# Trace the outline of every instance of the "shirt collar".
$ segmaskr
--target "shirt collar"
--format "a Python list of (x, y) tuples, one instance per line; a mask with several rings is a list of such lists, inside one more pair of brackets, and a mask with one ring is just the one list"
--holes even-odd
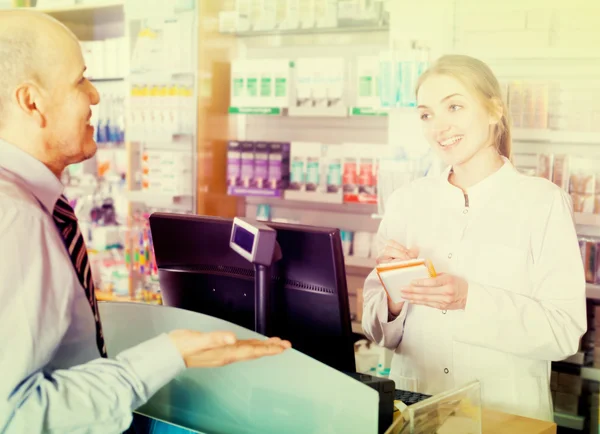
[(51, 215), (53, 213), (56, 202), (64, 191), (64, 187), (61, 181), (43, 163), (19, 148), (7, 142), (0, 139), (0, 167), (11, 173), (21, 180), (24, 185), (36, 198)]
[[(488, 198), (492, 197), (494, 190), (507, 182), (518, 173), (512, 163), (506, 157), (502, 156), (504, 163), (502, 167), (476, 184), (467, 189), (466, 193), (469, 198), (469, 204), (476, 206), (482, 204)], [(449, 178), (452, 169), (449, 165), (443, 172), (441, 176), (441, 181), (444, 188), (448, 190), (450, 198), (457, 197), (464, 198), (462, 191), (457, 187), (450, 183)]]

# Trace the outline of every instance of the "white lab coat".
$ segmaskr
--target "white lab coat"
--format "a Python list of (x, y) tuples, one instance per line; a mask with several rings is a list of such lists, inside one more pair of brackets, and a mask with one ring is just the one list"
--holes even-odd
[(553, 420), (550, 387), (550, 361), (562, 360), (577, 352), (580, 339), (587, 327), (584, 272), (573, 219), (570, 198), (564, 191), (547, 180), (520, 174), (507, 159), (501, 169), (468, 190), (469, 203), (467, 208), (462, 191), (448, 183), (449, 167), (439, 177), (423, 178), (399, 189), (391, 196), (377, 236), (380, 250), (389, 239), (420, 250), (420, 257), (431, 259), (436, 270), (464, 277), (470, 286), (465, 310), (446, 311), (405, 303), (401, 315), (389, 322), (387, 298), (375, 272), (370, 273), (364, 287), (363, 328), (368, 338), (381, 345), (394, 350), (390, 376), (399, 389), (435, 394), (477, 379), (481, 382), (483, 404), (488, 408), (543, 420)]

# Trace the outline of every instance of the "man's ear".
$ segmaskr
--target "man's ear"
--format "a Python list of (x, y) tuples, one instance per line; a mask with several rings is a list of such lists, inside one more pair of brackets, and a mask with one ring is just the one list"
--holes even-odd
[(46, 123), (46, 119), (42, 109), (44, 105), (42, 101), (44, 96), (39, 85), (32, 81), (25, 81), (17, 86), (13, 92), (14, 100), (21, 111), (23, 113), (41, 127), (44, 127)]
[(502, 118), (503, 114), (504, 116), (504, 111), (502, 101), (497, 98), (492, 98), (491, 103), (492, 101), (492, 109), (490, 113), (490, 119), (489, 124), (491, 125), (495, 125), (499, 123)]

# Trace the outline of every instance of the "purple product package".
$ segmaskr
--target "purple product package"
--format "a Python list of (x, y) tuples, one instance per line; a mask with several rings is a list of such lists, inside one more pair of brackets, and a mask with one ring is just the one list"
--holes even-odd
[(273, 142), (269, 144), (268, 182), (268, 188), (274, 190), (278, 189), (283, 190), (287, 188), (289, 184), (290, 174), (290, 143), (285, 143)]
[(229, 141), (228, 145), (227, 158), (227, 186), (236, 186), (240, 184), (241, 172), (241, 144), (237, 141)]
[(241, 142), (241, 173), (240, 180), (241, 178), (240, 186), (246, 188), (250, 188), (254, 175), (254, 142)]
[(270, 148), (268, 143), (263, 142), (259, 142), (254, 144), (254, 173), (252, 183), (252, 187), (262, 189), (267, 188), (268, 184), (268, 176), (269, 156)]
[(595, 284), (600, 284), (600, 242), (596, 242), (595, 247), (596, 256), (595, 265), (596, 270), (595, 273)]

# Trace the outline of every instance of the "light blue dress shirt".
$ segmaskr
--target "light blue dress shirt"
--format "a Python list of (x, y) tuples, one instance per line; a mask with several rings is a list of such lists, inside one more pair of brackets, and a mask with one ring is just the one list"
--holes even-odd
[(51, 214), (56, 202), (63, 191), (63, 185), (45, 165), (13, 145), (0, 140), (0, 373), (0, 433), (103, 433), (121, 433), (130, 426), (133, 410), (143, 404), (157, 391), (185, 368), (182, 358), (169, 337), (164, 334), (121, 353), (113, 359), (101, 359), (95, 341), (95, 325), (91, 309)]

